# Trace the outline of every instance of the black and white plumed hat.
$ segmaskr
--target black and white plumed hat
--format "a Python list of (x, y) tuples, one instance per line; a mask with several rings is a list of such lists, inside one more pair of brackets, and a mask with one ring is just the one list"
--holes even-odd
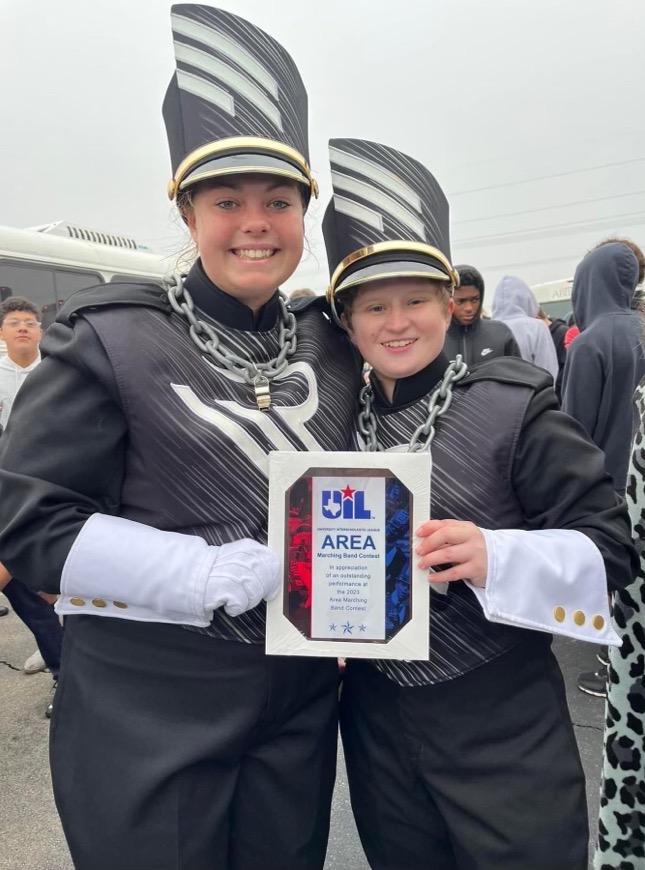
[(342, 302), (342, 292), (370, 281), (389, 278), (418, 277), (447, 282), (451, 288), (458, 285), (458, 276), (451, 264), (449, 232), (449, 207), (446, 197), (432, 174), (419, 162), (400, 152), (378, 143), (357, 139), (331, 139), (329, 145), (333, 190), (333, 196), (325, 213), (323, 228), (331, 276), (328, 298), (334, 312), (336, 300)]
[(292, 58), (278, 42), (254, 25), (231, 13), (205, 5), (181, 4), (172, 7), (171, 13), (176, 69), (165, 96), (163, 111), (171, 156), (173, 177), (168, 186), (170, 200), (198, 181), (218, 176), (252, 172), (283, 176), (304, 185), (308, 196), (317, 194), (317, 185), (308, 166), (308, 106), (306, 90)]

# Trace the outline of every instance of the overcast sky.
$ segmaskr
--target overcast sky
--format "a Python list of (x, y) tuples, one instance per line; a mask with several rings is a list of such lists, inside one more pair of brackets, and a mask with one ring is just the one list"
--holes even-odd
[[(352, 135), (389, 144), (420, 160), (434, 173), (450, 200), (453, 262), (470, 262), (483, 272), (490, 293), (503, 273), (519, 274), (531, 284), (569, 276), (584, 253), (598, 240), (619, 232), (645, 246), (645, 2), (639, 0), (263, 0), (240, 0), (220, 4), (263, 28), (284, 45), (297, 63), (309, 94), (311, 163), (321, 185), (321, 198), (312, 210), (308, 236), (310, 249), (290, 287), (310, 285), (320, 292), (329, 278), (318, 224), (330, 194), (327, 139)], [(174, 68), (168, 0), (0, 0), (0, 163), (2, 170), (0, 224), (25, 227), (62, 219), (96, 229), (127, 234), (155, 250), (169, 254), (182, 246), (182, 231), (165, 193), (170, 166), (160, 106)]]

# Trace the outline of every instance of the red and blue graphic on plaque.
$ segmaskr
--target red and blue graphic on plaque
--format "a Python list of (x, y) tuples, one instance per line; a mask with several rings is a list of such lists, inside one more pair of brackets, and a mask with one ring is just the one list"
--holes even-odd
[(333, 469), (309, 469), (287, 492), (289, 527), (286, 544), (288, 579), (284, 605), (285, 615), (308, 639), (386, 642), (392, 639), (411, 618), (412, 605), (410, 576), (411, 542), (411, 497), (406, 487), (389, 472), (379, 469), (362, 469), (355, 475), (340, 479), (333, 476)]

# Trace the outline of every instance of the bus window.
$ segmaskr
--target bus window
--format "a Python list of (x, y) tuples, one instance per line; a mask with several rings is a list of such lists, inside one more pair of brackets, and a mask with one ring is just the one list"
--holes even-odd
[(99, 273), (54, 269), (57, 301), (41, 306), (41, 322), (43, 330), (47, 329), (54, 321), (57, 313), (68, 297), (77, 291), (93, 285), (105, 283)]
[(44, 332), (54, 321), (58, 310), (62, 306), (62, 302), (59, 304), (53, 304), (42, 306), (40, 315), (41, 325)]
[(105, 283), (100, 274), (93, 272), (74, 271), (57, 268), (55, 271), (56, 295), (58, 303), (66, 300), (71, 295), (77, 291), (95, 285)]
[(56, 302), (56, 296), (53, 270), (46, 267), (38, 267), (4, 260), (0, 260), (0, 285), (10, 288), (13, 296), (23, 296), (34, 302), (40, 310), (45, 305), (49, 305)]
[(559, 301), (542, 303), (541, 306), (550, 319), (558, 318), (565, 320), (572, 311), (571, 300), (561, 300)]

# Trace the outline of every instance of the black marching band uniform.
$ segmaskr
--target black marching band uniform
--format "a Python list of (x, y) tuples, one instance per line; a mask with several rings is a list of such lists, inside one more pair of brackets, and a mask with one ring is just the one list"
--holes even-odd
[[(341, 725), (355, 818), (371, 867), (380, 870), (475, 870), (585, 870), (587, 830), (584, 777), (567, 708), (562, 677), (550, 649), (551, 631), (597, 642), (616, 642), (608, 617), (606, 576), (614, 589), (628, 584), (635, 565), (624, 504), (614, 495), (601, 455), (576, 422), (559, 412), (550, 376), (518, 358), (492, 360), (454, 383), (450, 409), (437, 420), (432, 454), (431, 517), (471, 521), (484, 530), (490, 560), (486, 590), (464, 581), (450, 582), (447, 595), (431, 594), (429, 662), (349, 660), (341, 701)], [(334, 194), (323, 223), (332, 276), (329, 299), (338, 314), (345, 292), (374, 280), (423, 276), (454, 284), (450, 255), (447, 201), (435, 179), (421, 164), (390, 148), (363, 140), (340, 139), (329, 142)], [(397, 381), (390, 403), (374, 378), (371, 386), (379, 449), (400, 449), (427, 418), (429, 396), (441, 381), (450, 360), (442, 352), (423, 371)], [(532, 541), (522, 530), (560, 530)]]
[[(341, 332), (313, 308), (294, 316), (277, 293), (256, 313), (212, 284), (198, 259), (187, 277), (164, 288), (124, 284), (81, 291), (69, 300), (42, 342), (43, 362), (21, 392), (2, 443), (0, 542), (3, 560), (17, 577), (38, 577), (44, 591), (61, 593), (57, 611), (67, 616), (62, 671), (52, 721), (51, 754), (55, 798), (77, 870), (272, 870), (321, 869), (326, 849), (337, 744), (337, 667), (335, 659), (269, 658), (264, 653), (264, 603), (235, 617), (204, 609), (204, 578), (230, 542), (267, 542), (267, 454), (273, 450), (351, 450), (359, 372), (357, 360)], [(269, 173), (298, 181), (310, 193), (315, 187), (307, 166), (307, 95), (293, 60), (274, 39), (239, 17), (207, 6), (179, 5), (171, 11), (177, 69), (163, 105), (174, 171), (170, 197), (203, 178), (247, 172)], [(188, 319), (191, 313), (223, 349), (252, 364), (230, 370), (191, 338)], [(270, 407), (260, 410), (268, 385), (252, 366), (272, 363), (283, 351), (284, 369), (269, 382)], [(32, 421), (48, 418), (47, 434)], [(241, 550), (239, 564), (256, 557)]]

